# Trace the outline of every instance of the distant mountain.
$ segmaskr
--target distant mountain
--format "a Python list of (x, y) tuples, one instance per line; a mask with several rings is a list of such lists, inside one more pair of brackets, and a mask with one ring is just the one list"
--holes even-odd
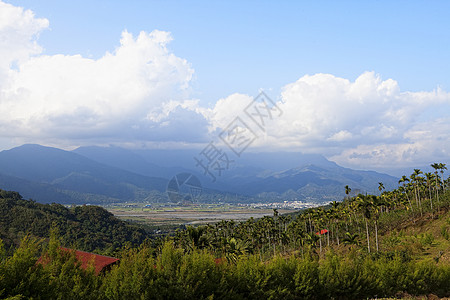
[(374, 194), (378, 193), (378, 183), (382, 181), (386, 189), (391, 189), (396, 188), (398, 179), (392, 176), (371, 171), (359, 171), (341, 167), (335, 164), (328, 164), (328, 166), (309, 165), (280, 172), (274, 173), (266, 177), (237, 187), (237, 191), (241, 193), (261, 197), (273, 197), (282, 198), (286, 200), (301, 200), (316, 201), (319, 199), (326, 199), (330, 201), (337, 200), (341, 200), (345, 195), (344, 186), (348, 185), (355, 191), (372, 193)]
[(24, 145), (19, 147), (0, 152), (0, 188), (16, 190), (24, 195), (42, 202), (79, 203), (100, 203), (126, 201), (168, 201), (165, 192), (169, 180), (179, 173), (191, 173), (198, 177), (204, 188), (202, 201), (214, 201), (218, 199), (238, 199), (243, 202), (247, 201), (269, 201), (298, 200), (318, 202), (340, 200), (344, 197), (344, 188), (347, 184), (355, 191), (374, 193), (378, 191), (378, 182), (383, 182), (387, 189), (396, 187), (398, 179), (388, 175), (370, 171), (359, 171), (341, 167), (320, 155), (316, 155), (288, 152), (256, 153), (247, 152), (240, 157), (230, 157), (233, 161), (229, 169), (223, 171), (216, 181), (204, 174), (202, 169), (196, 166), (194, 158), (199, 156), (200, 150), (129, 150), (116, 147), (83, 147), (70, 151), (36, 145)]
[[(105, 147), (89, 146), (87, 147), (80, 147), (72, 151), (73, 152), (100, 163), (138, 174), (154, 177), (160, 177), (169, 179), (178, 173), (186, 172), (187, 170), (181, 167), (170, 167), (165, 161), (160, 161), (156, 158), (149, 161), (147, 160), (141, 155), (131, 150), (118, 147)], [(150, 162), (152, 161), (158, 162), (160, 165)]]
[(0, 185), (1, 189), (6, 190), (15, 190), (20, 191), (21, 195), (27, 199), (33, 199), (43, 203), (49, 203), (53, 202), (62, 203), (78, 203), (78, 198), (74, 195), (70, 195), (64, 192), (49, 184), (38, 182), (31, 181), (26, 179), (0, 174)]
[[(17, 181), (15, 190), (21, 191), (25, 188), (29, 189), (30, 185), (43, 184), (50, 191), (50, 186), (59, 194), (55, 201), (65, 203), (58, 196), (62, 193), (67, 194), (71, 198), (76, 198), (80, 200), (80, 194), (85, 196), (85, 199), (95, 199), (94, 195), (98, 195), (98, 200), (105, 201), (131, 201), (136, 200), (138, 194), (144, 198), (152, 191), (164, 192), (167, 185), (167, 179), (145, 176), (102, 164), (75, 153), (54, 148), (37, 145), (24, 145), (13, 149), (0, 152), (0, 174), (8, 176), (10, 187), (12, 177), (28, 181), (28, 185), (23, 181), (23, 189)], [(46, 199), (36, 199), (44, 201)]]
[(295, 167), (299, 167), (307, 165), (313, 165), (329, 167), (337, 166), (335, 163), (328, 160), (323, 156), (318, 154), (306, 154), (299, 152), (289, 152), (282, 151), (278, 152), (257, 152), (259, 153), (245, 152), (237, 161), (237, 163), (248, 166), (252, 166), (261, 168), (265, 170), (271, 170), (274, 172), (284, 171)]
[[(231, 165), (231, 172), (224, 172), (224, 176), (233, 176), (233, 170), (245, 171), (252, 170), (252, 174), (256, 174), (268, 170), (272, 172), (287, 170), (295, 166), (301, 166), (310, 164), (321, 165), (333, 165), (334, 163), (329, 161), (321, 155), (315, 154), (305, 154), (298, 152), (244, 152), (239, 158), (229, 151), (225, 151), (233, 162)], [(194, 165), (196, 165), (194, 157), (200, 157), (200, 153), (203, 149), (175, 149), (171, 150), (151, 149), (132, 150), (132, 151), (150, 163), (166, 167), (181, 167), (185, 169), (194, 169), (201, 170)], [(114, 147), (105, 147), (103, 150), (113, 151)]]
[[(246, 152), (240, 157), (235, 157), (234, 154), (229, 153), (232, 162), (229, 169), (223, 171), (221, 175), (217, 177), (217, 181), (213, 183), (210, 177), (203, 174), (203, 170), (197, 166), (194, 157), (198, 157), (201, 150), (191, 149), (176, 149), (168, 150), (154, 149), (132, 150), (112, 146), (108, 147), (103, 147), (91, 146), (89, 147), (81, 147), (71, 151), (98, 162), (143, 175), (170, 178), (179, 173), (188, 172), (197, 176), (205, 187), (222, 191), (235, 193), (244, 191), (246, 195), (250, 195), (244, 190), (238, 188), (245, 183), (254, 185), (255, 181), (261, 180), (277, 172), (285, 171), (293, 167), (301, 167), (313, 164), (327, 168), (334, 168), (338, 166), (334, 163), (329, 161), (321, 155), (313, 154), (304, 154), (297, 152), (262, 152), (258, 153)], [(272, 191), (278, 191), (279, 187)]]

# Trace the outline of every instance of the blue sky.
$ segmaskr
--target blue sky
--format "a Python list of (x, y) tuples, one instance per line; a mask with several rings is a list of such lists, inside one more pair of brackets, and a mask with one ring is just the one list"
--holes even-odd
[[(107, 144), (175, 147), (207, 143), (242, 110), (242, 103), (246, 103), (262, 89), (273, 99), (281, 102), (288, 111), (280, 120), (276, 120), (264, 139), (254, 145), (256, 149), (284, 150), (321, 153), (343, 165), (382, 169), (396, 163), (406, 166), (446, 160), (450, 155), (444, 147), (450, 143), (446, 128), (450, 128), (450, 50), (449, 1), (185, 1), (9, 1), (0, 8), (10, 17), (12, 24), (0, 23), (0, 36), (17, 37), (13, 47), (4, 47), (3, 65), (17, 73), (4, 71), (3, 83), (3, 91), (16, 91), (0, 105), (18, 113), (11, 116), (0, 135), (0, 146), (5, 149), (27, 141), (69, 148), (87, 144)], [(135, 97), (129, 99), (113, 88), (127, 79), (156, 85), (147, 89), (131, 83), (127, 86)], [(109, 76), (142, 54), (134, 69), (119, 78), (110, 79), (111, 91), (107, 93)], [(109, 112), (122, 109), (123, 103), (133, 103), (121, 122), (111, 122), (118, 117)], [(139, 65), (155, 57), (164, 62), (144, 69), (148, 77), (138, 77), (144, 72)], [(124, 31), (137, 43), (121, 44)], [(82, 80), (95, 73), (106, 80), (99, 82), (95, 79)], [(112, 64), (104, 58), (107, 51), (116, 58)], [(69, 93), (70, 81), (79, 88)], [(88, 98), (92, 97), (79, 105), (77, 97)], [(27, 19), (28, 25), (19, 25), (20, 18)], [(27, 9), (35, 14), (31, 19), (26, 17)], [(422, 127), (431, 128), (427, 134), (422, 132)], [(23, 7), (20, 13), (11, 7)], [(30, 42), (41, 49), (31, 49)], [(120, 59), (116, 52), (123, 47)], [(140, 46), (149, 50), (143, 55)], [(152, 36), (154, 29), (161, 33)], [(147, 121), (131, 122), (140, 118)]]
[(136, 35), (142, 30), (149, 32), (155, 29), (171, 32), (174, 39), (169, 47), (177, 56), (187, 59), (195, 70), (196, 78), (194, 84), (196, 94), (204, 101), (213, 101), (235, 92), (254, 94), (258, 88), (271, 89), (276, 93), (288, 82), (292, 82), (306, 74), (327, 73), (353, 80), (365, 71), (374, 71), (384, 78), (392, 78), (398, 81), (401, 89), (411, 91), (431, 90), (439, 86), (447, 91), (450, 87), (450, 25), (448, 15), (450, 5), (448, 1), (231, 1), (33, 1), (8, 1), (33, 10), (37, 16), (49, 19), (51, 29), (42, 32), (38, 42), (44, 47), (44, 54), (80, 54), (84, 56), (98, 58), (117, 47), (121, 32), (125, 29)]

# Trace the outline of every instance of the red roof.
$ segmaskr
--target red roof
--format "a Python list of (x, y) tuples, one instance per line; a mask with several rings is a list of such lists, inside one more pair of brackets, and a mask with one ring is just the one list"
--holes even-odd
[[(81, 268), (86, 269), (93, 263), (94, 269), (96, 275), (100, 274), (105, 269), (119, 261), (117, 258), (100, 255), (72, 249), (61, 247), (59, 248), (63, 251), (70, 252), (74, 252), (77, 259), (80, 264)], [(38, 259), (37, 263), (45, 265), (49, 264), (49, 260), (48, 256), (42, 256)]]
[(97, 275), (108, 266), (109, 266), (119, 261), (117, 258), (100, 255), (87, 252), (65, 248), (61, 247), (61, 250), (66, 251), (75, 251), (75, 254), (77, 259), (81, 264), (81, 268), (86, 269), (87, 269), (91, 262), (93, 263), (95, 270), (95, 274), (98, 274)]

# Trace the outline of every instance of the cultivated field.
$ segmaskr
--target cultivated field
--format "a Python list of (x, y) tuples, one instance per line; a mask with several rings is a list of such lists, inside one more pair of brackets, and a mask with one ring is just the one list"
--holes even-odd
[[(193, 225), (219, 222), (221, 220), (227, 220), (244, 221), (250, 218), (260, 218), (264, 216), (273, 216), (273, 209), (260, 209), (233, 205), (215, 204), (195, 204), (188, 206), (164, 206), (160, 205), (146, 206), (142, 204), (127, 204), (125, 205), (116, 205), (105, 207), (109, 211), (121, 219), (152, 225)], [(279, 209), (278, 212), (281, 213), (292, 212), (292, 210), (287, 210)]]

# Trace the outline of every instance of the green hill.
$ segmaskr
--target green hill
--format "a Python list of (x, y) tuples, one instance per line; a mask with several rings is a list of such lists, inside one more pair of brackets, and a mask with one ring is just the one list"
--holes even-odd
[(73, 208), (67, 208), (60, 204), (41, 204), (31, 200), (25, 200), (19, 193), (0, 190), (0, 237), (7, 246), (12, 245), (18, 245), (20, 241), (25, 235), (30, 234), (36, 237), (48, 238), (52, 227), (56, 228), (59, 232), (63, 245), (81, 250), (89, 251), (98, 250), (104, 251), (108, 249), (111, 250), (121, 247), (127, 243), (134, 244), (138, 244), (143, 242), (147, 235), (143, 229), (136, 227), (118, 219), (113, 215), (101, 207), (95, 206), (77, 206)]

